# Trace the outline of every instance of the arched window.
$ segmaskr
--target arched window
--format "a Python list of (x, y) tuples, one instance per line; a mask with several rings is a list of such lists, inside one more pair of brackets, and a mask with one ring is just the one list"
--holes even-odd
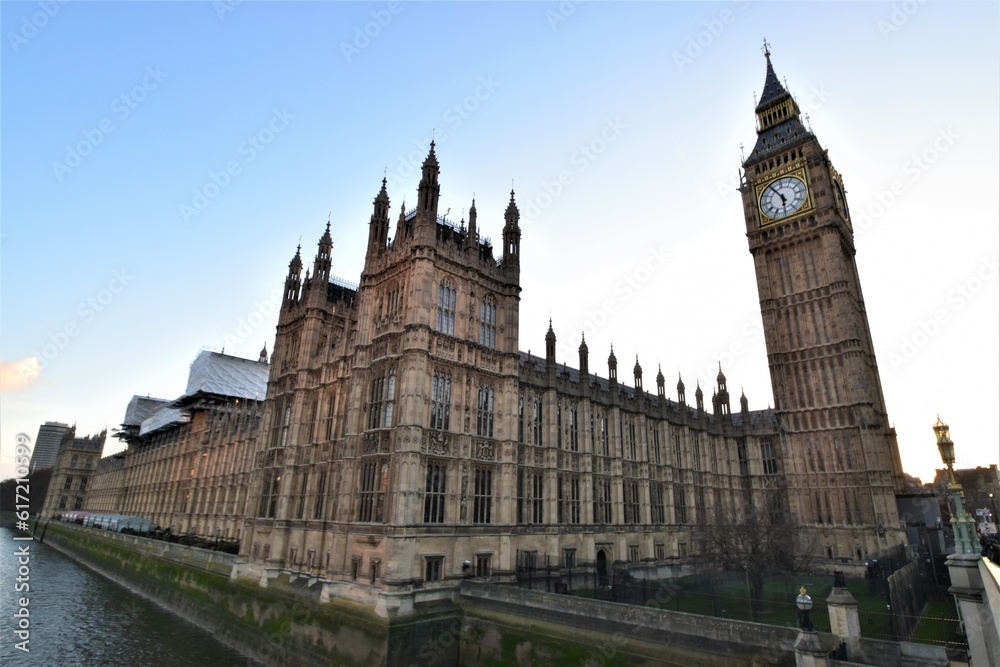
[(450, 373), (439, 371), (434, 373), (432, 380), (430, 424), (430, 428), (442, 430), (449, 430), (450, 408), (451, 378)]
[(477, 435), (487, 437), (493, 437), (494, 407), (494, 390), (492, 386), (484, 383), (479, 385), (477, 409)]
[(480, 335), (479, 340), (480, 344), (492, 349), (496, 347), (496, 306), (495, 299), (491, 296), (487, 296), (481, 301), (480, 316), (481, 320), (480, 325)]
[(373, 378), (370, 391), (368, 429), (392, 427), (392, 422), (394, 403), (395, 375), (395, 368), (390, 368), (385, 375)]
[(287, 446), (287, 440), (291, 417), (291, 407), (289, 406), (285, 408), (282, 426), (280, 444), (281, 448)]
[(455, 318), (457, 291), (450, 281), (442, 281), (439, 285), (438, 300), (438, 304), (435, 329), (439, 332), (453, 336), (455, 333)]
[(424, 511), (424, 523), (444, 523), (444, 516), (446, 481), (446, 464), (441, 461), (428, 461), (427, 466)]

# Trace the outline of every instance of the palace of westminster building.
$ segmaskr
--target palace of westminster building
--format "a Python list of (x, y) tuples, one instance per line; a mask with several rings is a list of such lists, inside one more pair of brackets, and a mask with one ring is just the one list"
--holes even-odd
[(579, 347), (578, 369), (556, 361), (556, 336), (549, 322), (543, 358), (518, 350), (521, 230), (513, 191), (505, 213), (500, 250), (481, 236), (474, 202), (460, 227), (439, 216), (439, 167), (433, 143), (423, 164), (415, 210), (400, 210), (393, 231), (385, 179), (373, 202), (364, 267), (357, 287), (332, 278), (329, 223), (309, 271), (297, 250), (288, 268), (271, 362), (201, 352), (184, 395), (172, 402), (135, 397), (118, 434), (129, 448), (100, 461), (83, 509), (143, 516), (175, 531), (240, 540), (238, 572), (265, 581), (282, 573), (308, 575), (338, 595), (373, 601), (415, 591), (425, 594), (465, 576), (512, 577), (517, 567), (545, 557), (569, 567), (586, 561), (599, 570), (624, 561), (656, 567), (682, 566), (695, 556), (696, 525), (737, 520), (749, 504), (767, 503), (816, 543), (820, 562), (850, 568), (904, 541), (894, 497), (904, 483), (895, 434), (888, 421), (855, 260), (853, 230), (841, 178), (815, 136), (800, 122), (798, 106), (774, 73), (768, 53), (765, 87), (756, 109), (758, 141), (744, 163), (741, 190), (747, 236), (756, 274), (775, 408), (751, 411), (742, 395), (735, 410), (721, 369), (708, 408), (700, 386), (689, 396), (682, 380), (669, 390), (661, 371), (648, 391), (638, 362), (621, 376), (613, 349), (600, 378), (585, 341)]

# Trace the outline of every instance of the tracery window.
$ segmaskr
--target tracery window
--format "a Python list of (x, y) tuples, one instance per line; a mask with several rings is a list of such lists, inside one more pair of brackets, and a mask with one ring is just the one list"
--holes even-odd
[(455, 328), (457, 291), (450, 281), (444, 280), (439, 285), (437, 315), (435, 328), (438, 332), (453, 336), (455, 332)]
[(494, 410), (494, 390), (492, 385), (484, 383), (479, 384), (477, 407), (477, 435), (487, 437), (493, 437)]
[(388, 483), (388, 462), (383, 459), (374, 459), (362, 463), (359, 491), (359, 507), (358, 520), (363, 522), (382, 523), (385, 519), (385, 499)]
[(481, 301), (480, 314), (480, 335), (479, 340), (480, 344), (490, 348), (496, 348), (496, 315), (497, 311), (496, 307), (495, 300), (492, 296), (487, 296)]
[(372, 380), (369, 402), (369, 410), (368, 429), (391, 427), (394, 405), (395, 379), (395, 368), (390, 368), (385, 375), (377, 377)]
[(439, 371), (434, 373), (432, 380), (430, 428), (441, 430), (449, 430), (450, 424), (451, 378), (450, 373)]
[(444, 523), (444, 517), (446, 474), (446, 465), (439, 461), (429, 461), (427, 466), (424, 507), (424, 523)]

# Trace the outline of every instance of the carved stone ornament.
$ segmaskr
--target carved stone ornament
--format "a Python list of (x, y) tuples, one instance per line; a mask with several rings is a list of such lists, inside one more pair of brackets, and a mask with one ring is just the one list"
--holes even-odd
[(378, 433), (365, 433), (365, 444), (364, 453), (369, 454), (378, 453)]
[(482, 460), (493, 461), (495, 458), (494, 446), (492, 442), (479, 440), (481, 441), (476, 441), (475, 458)]
[(429, 441), (427, 445), (426, 451), (431, 454), (438, 455), (448, 455), (450, 451), (450, 436), (443, 433), (434, 433), (429, 435)]

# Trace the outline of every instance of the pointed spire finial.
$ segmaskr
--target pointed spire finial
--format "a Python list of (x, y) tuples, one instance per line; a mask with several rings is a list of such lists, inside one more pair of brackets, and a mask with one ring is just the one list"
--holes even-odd
[(770, 56), (770, 45), (765, 37), (763, 41), (762, 51), (768, 60)]

